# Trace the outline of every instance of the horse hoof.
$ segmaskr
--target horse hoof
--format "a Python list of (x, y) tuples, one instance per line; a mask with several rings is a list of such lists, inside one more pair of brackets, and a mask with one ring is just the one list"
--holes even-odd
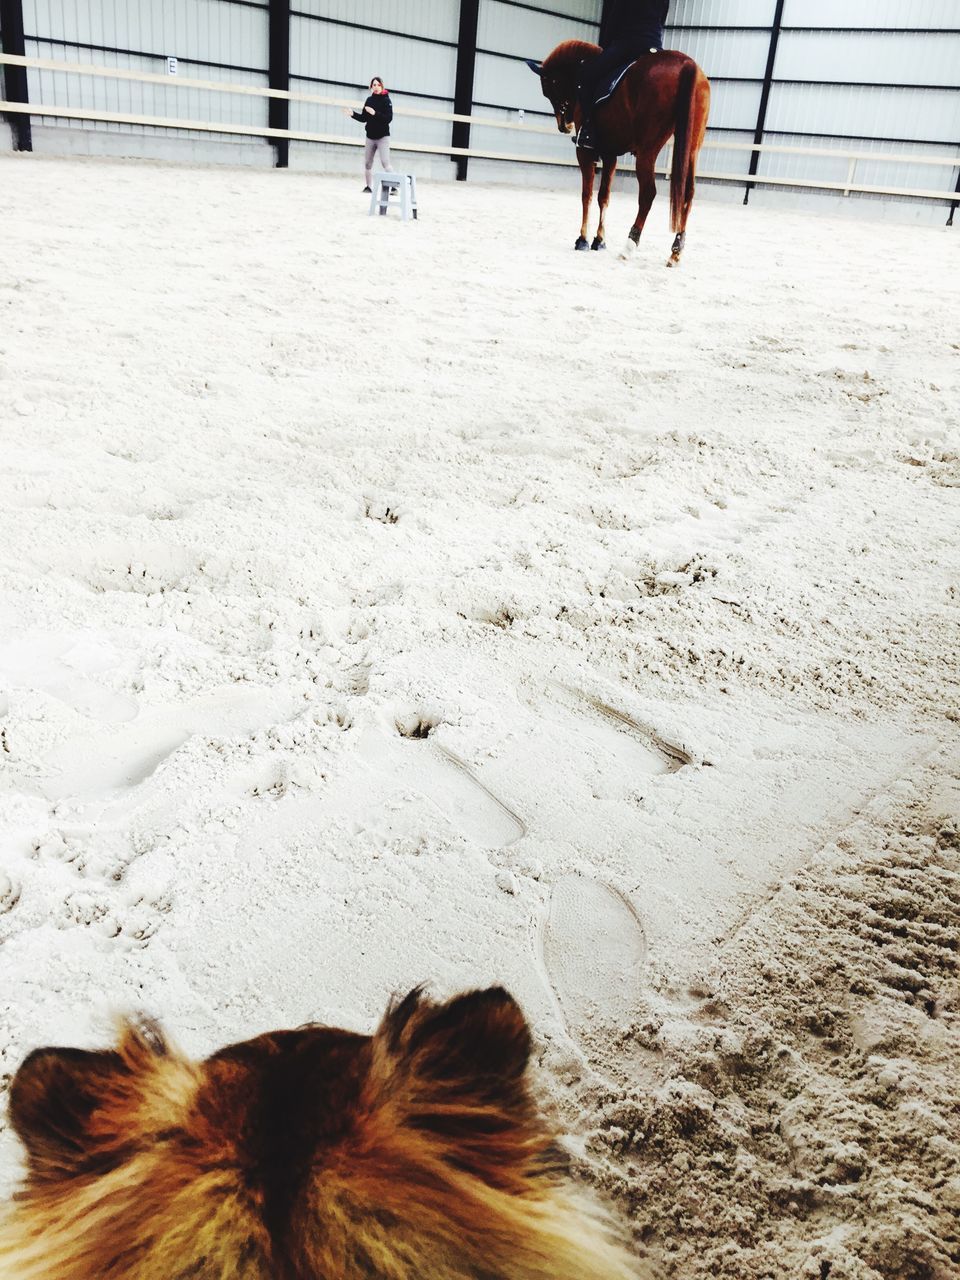
[(589, 250), (589, 242), (582, 236), (577, 239), (574, 248), (578, 251), (582, 251)]
[(665, 265), (669, 268), (679, 267), (680, 263), (680, 259), (679, 255), (672, 255)]
[(632, 239), (628, 239), (621, 250), (618, 256), (621, 261), (627, 261), (632, 257), (636, 250), (636, 244)]
[(598, 237), (595, 237), (591, 245), (591, 250), (596, 251), (605, 251), (607, 247), (604, 241)]

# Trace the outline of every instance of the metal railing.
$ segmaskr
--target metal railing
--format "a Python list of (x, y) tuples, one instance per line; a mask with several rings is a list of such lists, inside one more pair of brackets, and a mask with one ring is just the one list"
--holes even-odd
[[(849, 169), (841, 182), (812, 176), (782, 177), (760, 173), (699, 170), (698, 178), (729, 183), (801, 188), (841, 192), (844, 196), (860, 193), (953, 203), (957, 201), (957, 189), (943, 190), (856, 182), (856, 168), (862, 162), (958, 168), (960, 157), (941, 157), (715, 140), (707, 138), (703, 150), (774, 154), (847, 160)], [(0, 112), (44, 118), (72, 119), (218, 134), (359, 147), (364, 141), (352, 136), (172, 117), (160, 117), (88, 107), (70, 107), (57, 103), (0, 101)], [(209, 91), (335, 107), (355, 107), (353, 99), (154, 73), (0, 53), (0, 64), (107, 79), (161, 85), (167, 88)], [(575, 166), (572, 154), (549, 156), (476, 148), (402, 141), (392, 137), (391, 148), (397, 151), (556, 166)], [(555, 127), (457, 113), (401, 108), (396, 117), (460, 122), (522, 134), (558, 136)], [(669, 174), (671, 150), (668, 146), (659, 174)]]

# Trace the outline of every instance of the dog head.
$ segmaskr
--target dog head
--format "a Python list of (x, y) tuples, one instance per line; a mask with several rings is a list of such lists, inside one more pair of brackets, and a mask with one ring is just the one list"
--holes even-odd
[(104, 1052), (41, 1049), (24, 1061), (11, 1086), (10, 1115), (27, 1153), (27, 1183), (0, 1234), (0, 1272), (26, 1280), (112, 1280), (136, 1276), (138, 1280), (308, 1280), (415, 1280), (623, 1280), (637, 1274), (625, 1253), (609, 1240), (603, 1221), (564, 1184), (552, 1136), (533, 1102), (526, 1079), (531, 1035), (520, 1009), (507, 993), (495, 987), (435, 1004), (418, 989), (390, 1007), (373, 1037), (320, 1026), (270, 1033), (220, 1051), (198, 1064), (174, 1051), (153, 1023), (125, 1024), (116, 1048)]

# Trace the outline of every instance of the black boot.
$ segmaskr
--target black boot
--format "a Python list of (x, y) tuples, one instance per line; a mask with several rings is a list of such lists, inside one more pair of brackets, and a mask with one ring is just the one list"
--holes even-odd
[(592, 122), (589, 118), (584, 118), (580, 128), (574, 139), (575, 145), (579, 148), (590, 151), (594, 151), (598, 150), (594, 132)]

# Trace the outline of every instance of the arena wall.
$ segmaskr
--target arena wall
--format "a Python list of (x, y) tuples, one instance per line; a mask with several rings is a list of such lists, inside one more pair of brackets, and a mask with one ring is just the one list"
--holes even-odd
[[(276, 89), (276, 53), (271, 40), (271, 15), (281, 11), (288, 39), (284, 86), (296, 93), (360, 102), (372, 74), (383, 76), (395, 97), (397, 143), (424, 151), (403, 152), (407, 166), (434, 180), (468, 179), (544, 185), (570, 183), (571, 143), (552, 128), (552, 116), (524, 59), (542, 56), (563, 38), (595, 39), (604, 0), (403, 0), (122, 0), (0, 0), (4, 53), (12, 52), (13, 16), (22, 15), (22, 52), (29, 58), (169, 76), (169, 84), (112, 79), (28, 66), (25, 82), (29, 103), (134, 116), (230, 125), (237, 134), (214, 136), (204, 130), (54, 116), (8, 117), (0, 147), (28, 143), (37, 152), (113, 155), (265, 166), (279, 162), (318, 170), (356, 172), (361, 131), (335, 103), (292, 101), (281, 108), (286, 129), (344, 141), (290, 141), (281, 148), (270, 137), (242, 132), (243, 125), (262, 131), (278, 122), (268, 98), (185, 87), (187, 79)], [(704, 188), (719, 197), (940, 223), (952, 216), (960, 183), (960, 7), (955, 0), (758, 0), (673, 0), (666, 44), (696, 56), (714, 84), (711, 125), (701, 162)], [(477, 152), (527, 156), (541, 163), (457, 156), (444, 148), (465, 145)], [(464, 11), (472, 11), (476, 35), (471, 49), (464, 45)], [(446, 118), (465, 106), (477, 123), (457, 125)], [(463, 103), (464, 63), (473, 89)]]

